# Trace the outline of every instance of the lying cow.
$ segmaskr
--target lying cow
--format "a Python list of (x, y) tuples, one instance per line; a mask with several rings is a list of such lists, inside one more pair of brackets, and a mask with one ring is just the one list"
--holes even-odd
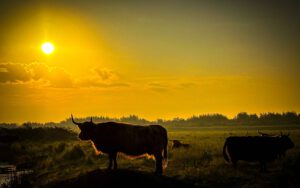
[(154, 155), (156, 162), (156, 169), (155, 173), (161, 174), (164, 167), (165, 169), (167, 165), (167, 150), (168, 140), (167, 133), (166, 129), (159, 125), (140, 126), (121, 123), (113, 122), (100, 123), (96, 124), (91, 121), (87, 122), (79, 123), (74, 121), (73, 116), (71, 116), (72, 122), (77, 125), (81, 131), (78, 137), (82, 140), (91, 140), (93, 143), (96, 149), (104, 153), (108, 154), (109, 158), (109, 163), (108, 170), (112, 169), (112, 167), (117, 170), (117, 159), (116, 161), (117, 153), (120, 152), (126, 154), (130, 156), (139, 156), (145, 154)]
[(261, 167), (261, 171), (266, 171), (266, 163), (274, 160), (283, 152), (294, 147), (294, 144), (289, 137), (289, 135), (283, 135), (279, 137), (253, 136), (242, 137), (234, 136), (228, 137), (225, 142), (223, 149), (223, 153), (224, 159), (228, 162), (232, 162), (234, 168), (236, 168), (238, 160), (251, 161), (258, 161)]
[(172, 149), (181, 148), (189, 148), (190, 146), (190, 144), (184, 144), (182, 143), (178, 140), (173, 140), (172, 147)]

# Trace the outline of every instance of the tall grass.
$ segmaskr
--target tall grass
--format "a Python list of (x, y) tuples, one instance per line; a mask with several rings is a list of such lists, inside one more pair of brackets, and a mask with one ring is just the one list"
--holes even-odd
[[(291, 138), (295, 144), (295, 148), (288, 151), (285, 158), (268, 164), (269, 173), (260, 173), (258, 163), (239, 162), (236, 170), (223, 159), (222, 152), (223, 145), (226, 138), (231, 135), (257, 135), (257, 129), (228, 127), (221, 127), (214, 129), (209, 128), (195, 129), (168, 129), (169, 139), (176, 139), (191, 145), (191, 148), (171, 150), (171, 142), (168, 148), (169, 163), (165, 175), (174, 178), (191, 182), (196, 186), (203, 187), (298, 187), (300, 180), (299, 174), (300, 166), (300, 129), (283, 127), (281, 129), (291, 132)], [(31, 183), (37, 187), (54, 181), (76, 177), (81, 174), (97, 169), (105, 169), (108, 164), (108, 158), (106, 154), (96, 155), (94, 150), (90, 142), (84, 142), (74, 138), (62, 139), (64, 135), (60, 135), (59, 139), (40, 142), (27, 139), (23, 141), (13, 143), (10, 147), (10, 151), (14, 154), (11, 161), (16, 164), (23, 164), (30, 163), (27, 167), (34, 170), (34, 178)], [(123, 155), (118, 155), (118, 160), (119, 168), (154, 173), (155, 161), (147, 158), (131, 159)], [(260, 130), (273, 134), (277, 134), (279, 129), (277, 125), (273, 130), (272, 127), (262, 128)]]

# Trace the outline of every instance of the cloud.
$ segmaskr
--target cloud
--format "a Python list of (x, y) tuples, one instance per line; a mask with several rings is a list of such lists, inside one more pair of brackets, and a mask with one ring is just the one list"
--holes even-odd
[(184, 82), (176, 80), (171, 80), (165, 81), (159, 81), (151, 82), (147, 84), (147, 88), (154, 91), (159, 92), (165, 92), (173, 90), (177, 90), (179, 89), (181, 90), (185, 89), (189, 89), (197, 87), (197, 84), (193, 81), (186, 81)]
[(181, 88), (191, 88), (197, 86), (197, 84), (193, 82), (182, 82), (184, 83), (180, 83), (179, 86)]
[(31, 73), (27, 66), (22, 66), (21, 64), (7, 63), (1, 63), (0, 66), (0, 82), (2, 83), (6, 83), (11, 82), (9, 83), (20, 82), (26, 82), (30, 80), (31, 78)]
[(148, 83), (148, 85), (147, 85), (149, 89), (150, 89), (157, 92), (165, 92), (169, 89), (169, 85), (164, 84), (157, 82), (150, 82), (152, 83)]
[(117, 74), (113, 71), (105, 68), (101, 68), (97, 67), (98, 68), (91, 69), (104, 81), (114, 81), (119, 79)]
[(82, 78), (77, 80), (76, 85), (79, 87), (92, 87), (105, 88), (122, 87), (129, 87), (130, 85), (130, 84), (126, 82), (122, 82), (119, 80), (113, 80), (115, 81), (109, 80), (104, 80), (100, 77), (99, 79), (99, 76), (89, 76), (91, 77)]
[(32, 76), (33, 81), (34, 80), (37, 80), (42, 79), (49, 76), (50, 73), (52, 68), (51, 68), (48, 66), (44, 64), (38, 63), (33, 63), (29, 64)]
[(120, 80), (120, 79), (118, 75), (115, 71), (105, 68), (96, 67), (96, 68), (91, 69), (91, 74), (87, 76), (77, 79), (76, 84), (79, 87), (93, 87), (104, 88), (123, 87), (128, 87), (131, 85), (128, 83)]
[(85, 87), (91, 87), (106, 88), (124, 87), (128, 87), (131, 85), (127, 83), (105, 83), (90, 81), (86, 81), (86, 80), (84, 81), (80, 81), (82, 82), (78, 83), (78, 86)]
[(61, 68), (55, 67), (50, 67), (44, 64), (38, 63), (39, 62), (34, 62), (32, 63), (27, 64), (21, 63), (0, 63), (0, 83), (7, 83), (5, 84), (16, 83), (22, 84), (28, 83), (37, 82), (41, 85), (51, 87), (72, 87), (73, 83), (71, 76), (65, 71)]
[(0, 83), (5, 84), (26, 84), (31, 83), (39, 87), (52, 87), (59, 88), (82, 87), (95, 87), (102, 88), (123, 87), (127, 87), (131, 84), (121, 81), (120, 80), (118, 74), (113, 71), (109, 69), (103, 68), (95, 68), (91, 70), (90, 74), (80, 77), (75, 78), (69, 73), (62, 68), (58, 67), (51, 66), (44, 64), (36, 62), (30, 63), (0, 63)]

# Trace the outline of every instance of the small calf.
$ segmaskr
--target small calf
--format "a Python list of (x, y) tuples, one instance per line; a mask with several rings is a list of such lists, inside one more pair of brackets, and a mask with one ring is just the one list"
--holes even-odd
[(172, 149), (179, 148), (189, 148), (190, 146), (190, 144), (184, 144), (182, 143), (178, 140), (173, 140)]

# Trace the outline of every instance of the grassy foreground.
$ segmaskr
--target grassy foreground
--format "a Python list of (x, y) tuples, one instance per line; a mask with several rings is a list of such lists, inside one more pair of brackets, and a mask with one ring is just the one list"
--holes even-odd
[[(167, 127), (169, 134), (169, 139), (177, 139), (192, 146), (187, 149), (181, 149), (171, 150), (171, 144), (169, 148), (169, 160), (168, 167), (164, 175), (180, 181), (187, 182), (197, 187), (300, 187), (300, 178), (299, 174), (300, 166), (300, 131), (299, 126), (280, 127), (280, 126), (254, 126), (250, 127), (234, 126), (219, 127), (215, 126), (213, 127), (175, 127), (177, 128)], [(108, 157), (104, 154), (96, 155), (90, 142), (84, 142), (77, 139), (75, 134), (63, 133), (59, 131), (59, 137), (50, 136), (51, 139), (33, 139), (29, 136), (25, 139), (12, 143), (7, 150), (9, 155), (8, 162), (16, 164), (20, 167), (33, 169), (34, 173), (30, 178), (30, 184), (35, 187), (43, 186), (60, 181), (78, 177), (99, 169), (105, 169), (108, 163)], [(295, 144), (295, 148), (288, 151), (285, 158), (268, 164), (269, 173), (261, 173), (259, 170), (259, 163), (238, 162), (238, 169), (235, 169), (223, 159), (222, 150), (225, 138), (231, 135), (257, 135), (258, 128), (262, 131), (272, 134), (279, 134), (280, 130), (291, 133), (291, 138)], [(145, 158), (131, 159), (121, 154), (118, 156), (119, 168), (149, 174), (154, 171), (155, 162), (150, 158)], [(6, 149), (2, 147), (1, 154)]]

